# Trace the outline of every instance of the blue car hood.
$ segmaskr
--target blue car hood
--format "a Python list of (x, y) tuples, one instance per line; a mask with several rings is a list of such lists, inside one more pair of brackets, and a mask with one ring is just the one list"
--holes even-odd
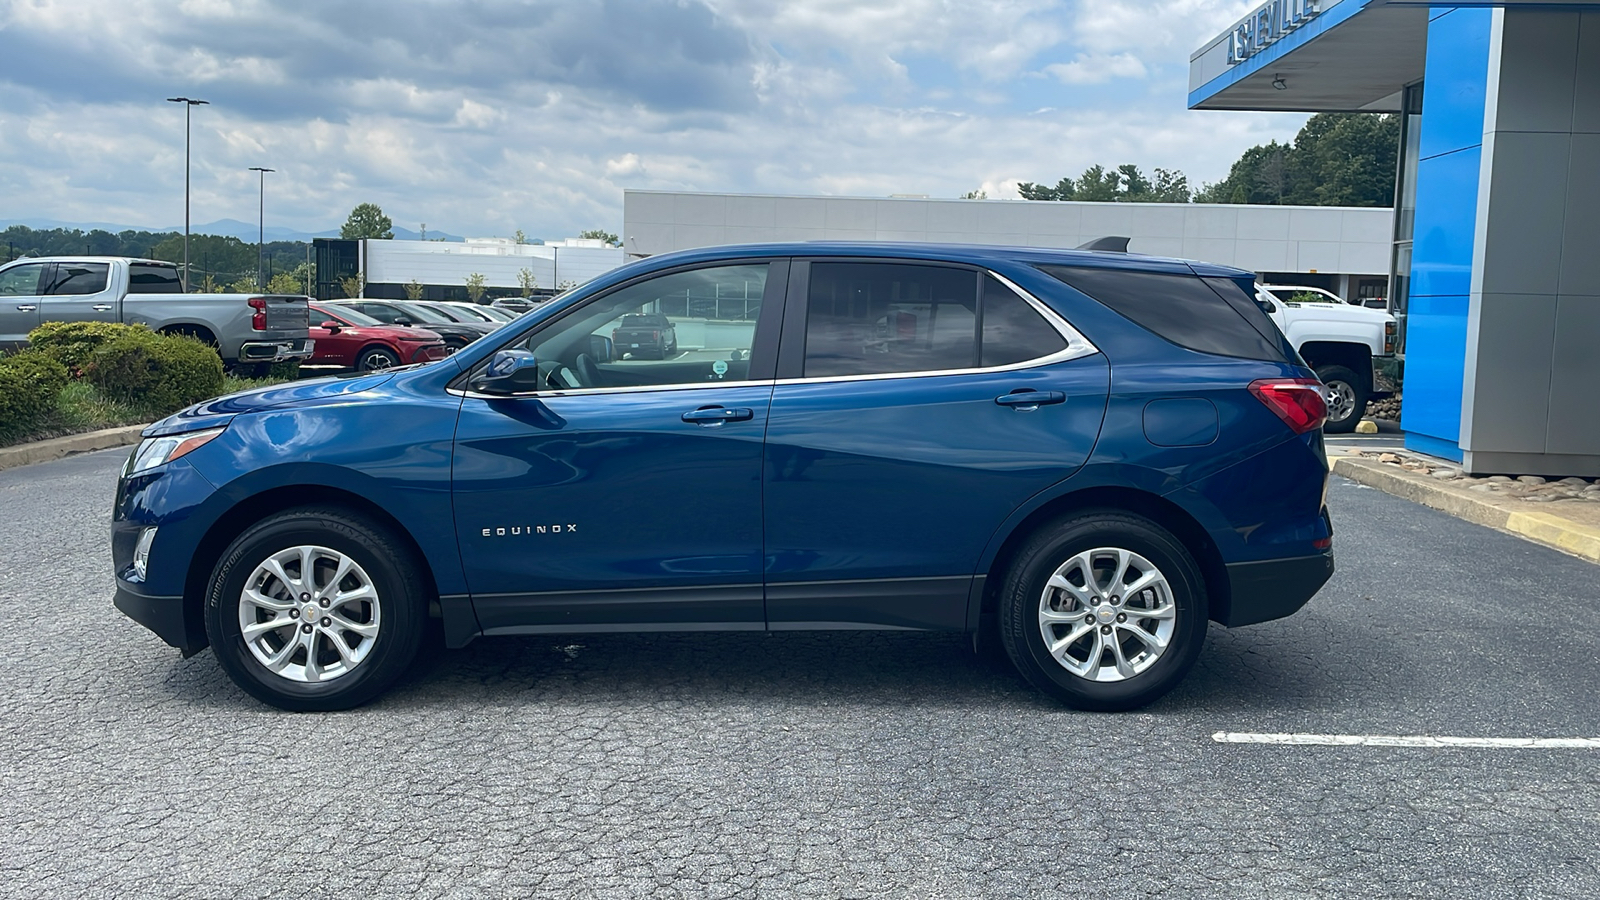
[(392, 372), (355, 376), (336, 376), (253, 389), (216, 398), (188, 408), (159, 421), (144, 430), (143, 437), (154, 437), (225, 425), (236, 415), (292, 407), (303, 407), (342, 402), (352, 395), (377, 388), (394, 377)]

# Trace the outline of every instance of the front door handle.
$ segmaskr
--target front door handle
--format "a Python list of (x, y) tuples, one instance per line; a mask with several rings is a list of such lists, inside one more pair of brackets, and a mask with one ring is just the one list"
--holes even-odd
[(714, 427), (729, 421), (744, 421), (752, 419), (754, 414), (751, 408), (726, 408), (718, 406), (706, 406), (683, 413), (681, 417), (684, 422), (703, 426)]
[(113, 307), (109, 304), (97, 304), (92, 306), (93, 311), (110, 311)]
[(1040, 391), (1029, 388), (1023, 388), (996, 398), (995, 402), (999, 405), (1022, 411), (1036, 410), (1039, 406), (1058, 404), (1065, 402), (1066, 396), (1062, 391)]
[(29, 312), (37, 310), (37, 305), (27, 304), (29, 305), (17, 305), (16, 310)]

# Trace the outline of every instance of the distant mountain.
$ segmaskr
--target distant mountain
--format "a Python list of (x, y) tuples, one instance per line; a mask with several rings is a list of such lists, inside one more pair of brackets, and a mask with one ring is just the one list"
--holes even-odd
[[(162, 232), (183, 232), (181, 223), (174, 227), (156, 228), (100, 222), (83, 223), (41, 219), (0, 219), (0, 228), (17, 224), (36, 229), (76, 229), (87, 231), (98, 229), (114, 233), (128, 230)], [(259, 233), (257, 224), (231, 219), (222, 219), (211, 222), (190, 224), (191, 234), (207, 234), (236, 237), (247, 242), (256, 242)], [(338, 238), (338, 228), (313, 233), (280, 226), (268, 226), (263, 230), (267, 241), (294, 241), (307, 242), (315, 238)], [(396, 240), (417, 240), (422, 237), (419, 233), (396, 225), (393, 229)], [(427, 236), (429, 240), (463, 241), (464, 237), (430, 229)]]

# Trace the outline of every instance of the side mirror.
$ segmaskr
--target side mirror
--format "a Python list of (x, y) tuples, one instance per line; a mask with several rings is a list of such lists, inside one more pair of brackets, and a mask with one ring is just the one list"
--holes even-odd
[(612, 338), (601, 335), (589, 335), (589, 354), (596, 363), (609, 363), (614, 361), (614, 346)]
[(328, 330), (331, 333), (338, 333), (341, 327), (340, 323), (334, 320), (329, 320), (321, 323), (318, 327)]
[(393, 320), (393, 324), (408, 327), (413, 326), (413, 321), (407, 316), (402, 315), (397, 317)]
[(536, 390), (539, 386), (539, 366), (534, 353), (523, 350), (500, 350), (493, 355), (485, 372), (473, 380), (472, 387), (479, 392), (495, 394), (512, 394)]

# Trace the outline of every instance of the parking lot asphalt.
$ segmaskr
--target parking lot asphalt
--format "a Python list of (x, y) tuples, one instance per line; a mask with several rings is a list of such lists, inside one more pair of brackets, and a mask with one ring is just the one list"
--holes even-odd
[(186, 660), (112, 608), (106, 532), (111, 486), (125, 449), (0, 472), (0, 622), (7, 644), (0, 685), (0, 897), (550, 896), (1259, 897), (1579, 897), (1600, 895), (1600, 751), (1217, 744), (1214, 732), (1521, 737), (1600, 737), (1600, 567), (1338, 479), (1330, 490), (1339, 572), (1305, 610), (1290, 619), (1232, 631), (1213, 626), (1197, 669), (1175, 693), (1138, 714), (1081, 714), (1048, 703), (1003, 667), (972, 656), (963, 637), (914, 633), (570, 636), (490, 639), (430, 657), (390, 695), (353, 713), (296, 716), (264, 708), (230, 685), (208, 651)]

